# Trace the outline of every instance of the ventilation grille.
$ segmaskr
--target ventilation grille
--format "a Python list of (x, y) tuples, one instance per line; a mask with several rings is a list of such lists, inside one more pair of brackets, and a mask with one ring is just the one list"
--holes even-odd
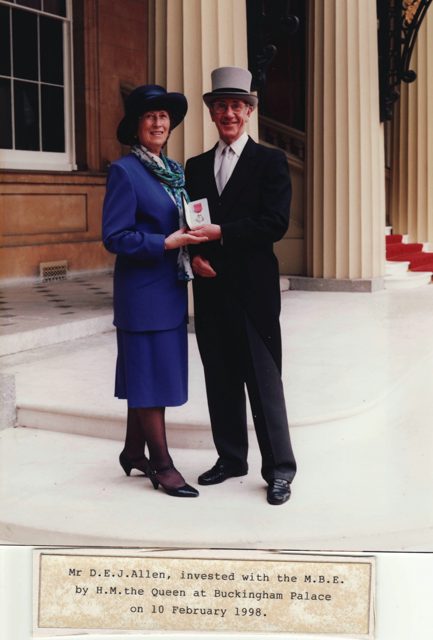
[(48, 262), (40, 263), (39, 267), (40, 269), (40, 276), (43, 281), (51, 281), (62, 280), (66, 279), (68, 265), (67, 261), (58, 261), (54, 262)]

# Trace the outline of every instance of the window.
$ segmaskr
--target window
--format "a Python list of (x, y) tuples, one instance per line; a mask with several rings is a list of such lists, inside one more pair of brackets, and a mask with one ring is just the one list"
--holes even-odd
[(0, 0), (0, 168), (54, 170), (70, 170), (74, 168), (72, 117), (71, 22), (70, 0), (20, 0), (10, 1)]

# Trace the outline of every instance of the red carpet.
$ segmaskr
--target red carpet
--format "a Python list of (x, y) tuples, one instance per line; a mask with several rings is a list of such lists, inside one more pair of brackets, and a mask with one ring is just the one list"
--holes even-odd
[(402, 243), (402, 235), (394, 234), (386, 235), (386, 259), (390, 261), (409, 261), (409, 270), (412, 271), (426, 272), (433, 271), (433, 253), (424, 251), (423, 250), (423, 243)]
[(402, 243), (403, 236), (399, 234), (391, 234), (386, 236), (386, 244), (389, 245), (389, 244)]

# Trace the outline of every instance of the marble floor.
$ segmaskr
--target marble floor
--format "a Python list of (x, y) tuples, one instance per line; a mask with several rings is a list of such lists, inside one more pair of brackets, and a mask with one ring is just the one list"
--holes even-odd
[(65, 280), (55, 280), (46, 282), (36, 281), (27, 284), (3, 286), (0, 289), (0, 356), (18, 352), (32, 348), (84, 336), (94, 331), (109, 330), (112, 322), (112, 277), (108, 273), (75, 276)]
[[(416, 289), (368, 294), (285, 292), (282, 297), (283, 376), (291, 433), (299, 468), (290, 502), (280, 507), (267, 505), (254, 433), (251, 429), (250, 473), (245, 477), (231, 479), (222, 485), (202, 488), (199, 499), (183, 501), (153, 490), (145, 477), (125, 477), (116, 460), (124, 433), (125, 404), (112, 397), (115, 350), (114, 334), (107, 325), (108, 290), (104, 289), (104, 310), (89, 310), (90, 300), (76, 316), (91, 323), (91, 328), (66, 340), (58, 333), (41, 346), (24, 341), (25, 347), (0, 358), (1, 373), (15, 378), (19, 426), (0, 431), (0, 539), (11, 544), (51, 544), (315, 550), (352, 551), (433, 551), (433, 431), (431, 427), (433, 388), (433, 287)], [(167, 411), (168, 429), (174, 460), (190, 483), (216, 459), (211, 443), (201, 367), (194, 334), (190, 333), (190, 400), (185, 406)], [(20, 329), (17, 325), (13, 340), (20, 344)], [(52, 333), (60, 326), (54, 321)]]

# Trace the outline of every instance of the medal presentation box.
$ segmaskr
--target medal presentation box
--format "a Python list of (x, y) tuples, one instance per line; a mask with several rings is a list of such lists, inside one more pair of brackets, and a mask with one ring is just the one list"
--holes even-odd
[(186, 198), (182, 196), (182, 202), (185, 220), (189, 229), (193, 229), (203, 225), (211, 223), (209, 208), (207, 198), (196, 200), (191, 202), (187, 202)]

